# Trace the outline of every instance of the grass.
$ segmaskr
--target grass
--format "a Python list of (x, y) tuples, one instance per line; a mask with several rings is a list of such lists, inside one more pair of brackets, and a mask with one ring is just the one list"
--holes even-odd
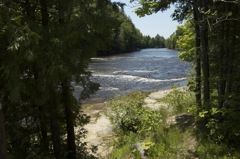
[(173, 112), (171, 113), (176, 114), (190, 112), (192, 112), (191, 113), (195, 111), (195, 101), (193, 92), (192, 92), (186, 88), (188, 87), (185, 87), (181, 88), (177, 88), (172, 90), (168, 95), (163, 98), (158, 100), (158, 102), (162, 102), (167, 103), (169, 107), (173, 108)]
[[(178, 113), (182, 113), (186, 110), (184, 104), (191, 105), (191, 103), (183, 102), (184, 98), (188, 98), (190, 97), (185, 97), (186, 93), (182, 96), (182, 91), (175, 90), (170, 94), (165, 97), (160, 101), (167, 103), (170, 107), (174, 107), (171, 112), (163, 108), (157, 111), (150, 110), (142, 107), (143, 101), (148, 95), (142, 92), (137, 92), (133, 93), (128, 96), (121, 97), (120, 99), (116, 99), (110, 102), (110, 105), (112, 105), (113, 110), (112, 114), (109, 115), (113, 125), (115, 126), (116, 133), (118, 134), (118, 140), (112, 143), (115, 148), (110, 155), (109, 158), (141, 158), (140, 154), (136, 148), (134, 150), (133, 145), (137, 143), (141, 143), (143, 148), (144, 148), (148, 158), (188, 158), (192, 156), (187, 150), (196, 148), (189, 147), (189, 145), (195, 144), (195, 139), (187, 140), (192, 134), (192, 128), (187, 129), (183, 132), (179, 127), (175, 126), (167, 127), (166, 123), (169, 117)], [(125, 129), (120, 131), (121, 127), (121, 123), (123, 118), (128, 118), (128, 123), (135, 123), (133, 116), (137, 116), (142, 119), (138, 126), (136, 123), (135, 127), (140, 128), (135, 131), (127, 130)], [(129, 114), (124, 113), (126, 110), (132, 112)]]
[[(147, 158), (154, 159), (193, 159), (191, 158), (208, 159), (217, 158), (224, 159), (230, 159), (240, 158), (239, 152), (235, 150), (233, 151), (229, 150), (226, 145), (218, 145), (198, 136), (198, 140), (197, 140), (194, 121), (195, 111), (195, 103), (194, 94), (185, 88), (183, 89), (174, 89), (170, 94), (157, 101), (160, 102), (167, 103), (170, 109), (165, 109), (163, 108), (157, 111), (153, 111), (142, 107), (144, 99), (146, 98), (148, 94), (141, 92), (135, 92), (129, 95), (114, 99), (110, 103), (112, 111), (109, 116), (113, 125), (114, 125), (117, 138), (112, 144), (114, 148), (112, 152), (109, 156), (110, 159), (140, 159), (142, 155), (134, 145), (141, 144)], [(133, 124), (136, 128), (135, 131), (124, 129), (120, 126), (125, 120), (129, 125)], [(140, 118), (142, 122), (137, 123), (134, 121)], [(176, 120), (169, 123), (170, 118), (171, 119)], [(141, 125), (149, 125), (147, 127)]]
[(112, 144), (114, 145), (114, 148), (112, 152), (108, 157), (110, 159), (127, 159), (136, 158), (140, 157), (138, 152), (133, 150), (133, 144), (135, 144), (138, 140), (136, 135), (132, 134), (129, 134), (125, 136), (120, 136), (122, 137), (117, 139), (119, 140), (114, 140)]
[(240, 158), (240, 151), (229, 149), (227, 145), (220, 145), (200, 135), (196, 134), (194, 119), (195, 117), (195, 105), (194, 94), (185, 88), (175, 89), (169, 94), (158, 100), (158, 102), (165, 103), (169, 106), (156, 110), (152, 110), (142, 107), (144, 103), (144, 99), (150, 94), (143, 92), (134, 92), (130, 94), (113, 99), (105, 103), (94, 105), (86, 106), (84, 111), (103, 111), (110, 119), (113, 125), (116, 136), (112, 137), (112, 141), (109, 146), (113, 146), (113, 150), (108, 156), (109, 159), (139, 159), (143, 157), (143, 153), (139, 149), (138, 144), (144, 151), (145, 157), (151, 159), (190, 159), (194, 158), (205, 159), (236, 159)]

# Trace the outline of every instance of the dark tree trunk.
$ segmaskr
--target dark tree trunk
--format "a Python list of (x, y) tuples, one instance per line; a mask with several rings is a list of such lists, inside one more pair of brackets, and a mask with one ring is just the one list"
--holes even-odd
[[(40, 134), (40, 142), (42, 151), (47, 154), (48, 152), (49, 154), (49, 141), (47, 133), (48, 133), (47, 126), (47, 115), (45, 114), (46, 110), (44, 106), (45, 105), (38, 105), (36, 101), (34, 107), (34, 108), (36, 107), (38, 111), (38, 116), (40, 127), (39, 126)], [(39, 76), (39, 71), (35, 65), (33, 67), (34, 80), (35, 94), (38, 95), (43, 95), (43, 94), (40, 89), (41, 85), (39, 82), (40, 81)]]
[[(227, 62), (228, 62), (227, 76), (226, 89), (226, 97), (235, 96), (235, 100), (234, 98), (227, 98), (228, 102), (225, 102), (224, 105), (225, 108), (229, 108), (230, 106), (239, 105), (239, 97), (238, 99), (239, 93), (239, 86), (240, 88), (239, 79), (239, 60), (240, 58), (239, 53), (240, 51), (239, 46), (240, 42), (239, 37), (240, 37), (239, 22), (239, 14), (240, 10), (239, 9), (239, 5), (231, 5), (230, 10), (231, 8), (232, 16), (231, 18), (236, 20), (227, 21), (229, 22), (229, 28), (231, 28), (229, 31), (229, 57)], [(229, 104), (230, 102), (228, 101), (231, 101), (231, 104)], [(237, 109), (239, 108), (234, 108)]]
[[(59, 126), (58, 120), (58, 113), (56, 97), (56, 91), (54, 88), (50, 88), (50, 98), (48, 104), (50, 124), (51, 133), (51, 137), (53, 145), (54, 155), (56, 159), (60, 159), (63, 158), (63, 154), (61, 142)], [(39, 0), (41, 9), (42, 25), (45, 31), (45, 32), (43, 35), (44, 42), (47, 43), (48, 39), (49, 27), (48, 29), (49, 21), (48, 4), (47, 5), (48, 1), (46, 0)], [(47, 50), (48, 50), (48, 48), (44, 48)], [(51, 85), (50, 87), (52, 87)]]
[(201, 45), (199, 29), (199, 13), (196, 0), (195, 2), (194, 0), (193, 5), (193, 11), (195, 30), (195, 39), (196, 55), (196, 69), (195, 67), (196, 75), (196, 80), (195, 78), (196, 84), (196, 88), (195, 93), (196, 103), (198, 107), (201, 107), (201, 56), (200, 49)]
[[(208, 40), (208, 25), (206, 16), (203, 12), (201, 15), (201, 22), (199, 31), (200, 29), (199, 35), (200, 33), (201, 49), (202, 66), (203, 78), (203, 101), (205, 106), (207, 105), (210, 99), (210, 90), (209, 73), (209, 65)], [(204, 11), (207, 11), (208, 9), (208, 5), (206, 1), (204, 0), (202, 2), (202, 7)]]
[[(63, 153), (61, 143), (59, 127), (57, 111), (56, 100), (55, 102), (56, 98), (54, 96), (49, 103), (50, 104), (49, 107), (50, 107), (49, 110), (50, 121), (51, 135), (53, 145), (54, 155), (56, 159), (60, 159), (63, 158)], [(54, 91), (53, 93), (55, 93)]]
[(49, 20), (48, 6), (47, 3), (49, 1), (45, 0), (40, 0), (41, 13), (42, 21), (41, 19), (42, 25), (43, 26), (46, 31), (48, 26)]
[(201, 26), (200, 29), (201, 44), (202, 52), (202, 63), (203, 79), (203, 98), (204, 104), (207, 104), (209, 102), (210, 98), (210, 94), (209, 77), (209, 62), (208, 51), (207, 32), (207, 28), (205, 26)]
[[(226, 94), (229, 95), (232, 93), (233, 85), (233, 75), (234, 65), (236, 65), (235, 61), (237, 61), (238, 63), (236, 56), (236, 46), (240, 45), (238, 44), (240, 43), (236, 43), (237, 31), (239, 26), (237, 22), (236, 24), (235, 21), (231, 21), (231, 26), (228, 27), (232, 27), (232, 33), (233, 34), (229, 35), (229, 55), (228, 62), (227, 77), (226, 90)], [(238, 7), (237, 5), (233, 11), (233, 13), (236, 17), (237, 19), (238, 11)]]
[(0, 159), (5, 159), (7, 158), (7, 154), (6, 141), (5, 126), (4, 120), (4, 116), (3, 109), (1, 103), (0, 104)]
[(39, 115), (40, 124), (41, 136), (41, 144), (42, 150), (46, 153), (50, 152), (49, 151), (49, 141), (47, 133), (48, 133), (47, 128), (47, 122), (45, 117), (44, 112), (41, 107), (41, 106), (38, 107)]
[(68, 159), (76, 159), (76, 147), (75, 140), (74, 123), (74, 119), (72, 109), (73, 109), (72, 104), (72, 99), (71, 101), (72, 96), (71, 95), (70, 84), (68, 80), (64, 80), (62, 84), (62, 88), (63, 102), (65, 111), (65, 115), (67, 127), (67, 134), (68, 152)]
[(196, 27), (197, 31), (196, 32), (196, 40), (195, 38), (196, 42), (196, 69), (195, 67), (196, 73), (196, 102), (197, 106), (201, 107), (201, 62), (200, 47), (199, 27), (197, 25)]
[(221, 108), (222, 108), (224, 101), (223, 97), (224, 99), (226, 84), (226, 69), (227, 65), (225, 57), (227, 52), (225, 52), (225, 46), (226, 44), (224, 38), (225, 40), (225, 23), (222, 23), (221, 25), (220, 38), (222, 41), (220, 47), (220, 52), (218, 52), (218, 74), (219, 78), (218, 89), (218, 107)]
[[(68, 154), (68, 159), (76, 159), (76, 145), (75, 141), (74, 122), (74, 118), (72, 110), (73, 108), (73, 103), (71, 98), (72, 98), (70, 87), (70, 82), (65, 77), (62, 78), (65, 78), (62, 82), (62, 98), (65, 111), (65, 115), (67, 130), (67, 136)], [(67, 0), (59, 0), (59, 7), (58, 11), (59, 17), (59, 24), (62, 25), (63, 25), (69, 22), (70, 21), (71, 13), (72, 13), (73, 1), (71, 0), (65, 1)]]

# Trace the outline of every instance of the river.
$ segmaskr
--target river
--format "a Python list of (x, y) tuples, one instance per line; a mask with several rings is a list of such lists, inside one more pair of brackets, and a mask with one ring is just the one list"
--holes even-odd
[[(99, 101), (103, 101), (109, 98), (120, 95), (126, 94), (130, 92), (138, 90), (145, 91), (151, 91), (171, 88), (174, 85), (183, 86), (187, 84), (186, 79), (191, 64), (184, 62), (178, 58), (178, 51), (162, 48), (160, 49), (145, 49), (137, 51), (130, 53), (120, 54), (106, 57), (102, 57), (92, 58), (92, 62), (90, 63), (89, 68), (93, 75), (92, 80), (100, 84), (101, 86), (98, 92), (91, 96), (91, 99), (95, 99)], [(79, 95), (80, 88), (75, 85), (75, 90), (74, 95), (77, 96)]]

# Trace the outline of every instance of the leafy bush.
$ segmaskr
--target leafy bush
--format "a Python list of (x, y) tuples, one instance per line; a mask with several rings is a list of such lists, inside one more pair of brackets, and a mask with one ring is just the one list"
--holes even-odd
[(174, 111), (174, 113), (178, 113), (187, 112), (195, 110), (194, 108), (195, 104), (195, 100), (193, 92), (184, 88), (180, 89), (173, 89), (173, 91), (167, 95), (167, 96), (160, 100), (165, 102), (170, 106), (168, 107), (172, 107)]
[(217, 144), (208, 140), (202, 140), (199, 144), (197, 151), (197, 153), (200, 158), (209, 159), (239, 159), (240, 157), (239, 150), (229, 149), (228, 145), (224, 144)]
[(138, 140), (137, 135), (135, 133), (131, 133), (131, 132), (127, 135), (120, 136), (122, 137), (117, 140), (116, 141), (115, 139), (113, 144), (116, 146), (108, 157), (108, 158), (113, 159), (122, 159), (137, 158), (141, 158), (137, 156), (139, 156), (139, 152), (134, 150), (132, 145), (139, 141)]
[(110, 101), (110, 104), (112, 108), (111, 112), (107, 113), (114, 127), (115, 132), (120, 133), (118, 134), (132, 132), (142, 134), (148, 134), (148, 132), (153, 131), (159, 126), (159, 124), (162, 120), (161, 116), (159, 112), (152, 111), (142, 107), (143, 104), (147, 94), (142, 92), (135, 92), (125, 96), (121, 97), (117, 99)]

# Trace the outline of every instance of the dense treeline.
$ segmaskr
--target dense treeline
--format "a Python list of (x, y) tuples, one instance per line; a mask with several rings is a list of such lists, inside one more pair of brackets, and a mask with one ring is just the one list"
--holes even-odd
[(104, 35), (110, 39), (108, 46), (106, 47), (102, 50), (98, 51), (98, 55), (107, 55), (134, 51), (139, 49), (142, 48), (143, 44), (143, 36), (139, 29), (138, 30), (132, 22), (130, 18), (126, 16), (123, 10), (119, 10), (118, 12), (112, 13), (112, 15), (115, 19), (115, 25), (111, 32), (109, 32), (109, 34)]
[(150, 1), (144, 0), (139, 2), (142, 6), (135, 11), (141, 16), (168, 9), (172, 3), (176, 6), (173, 16), (174, 20), (182, 21), (188, 19), (184, 26), (180, 27), (180, 37), (177, 32), (166, 40), (172, 48), (185, 50), (185, 52), (180, 55), (184, 60), (194, 62), (195, 76), (191, 82), (189, 83), (196, 96), (197, 124), (198, 130), (209, 139), (219, 144), (225, 144), (232, 150), (239, 148), (240, 136), (239, 137), (240, 129), (239, 123), (240, 109), (239, 105), (240, 89), (240, 66), (239, 62), (240, 56), (240, 17), (240, 2), (236, 0), (229, 1), (198, 0), (192, 0), (188, 1), (182, 0), (174, 0)]
[(165, 38), (157, 34), (155, 37), (145, 36), (143, 36), (139, 29), (137, 29), (129, 17), (126, 16), (123, 10), (119, 10), (119, 11), (112, 14), (113, 17), (115, 17), (115, 24), (116, 24), (113, 29), (108, 35), (106, 34), (109, 38), (110, 40), (109, 44), (105, 49), (98, 51), (98, 55), (108, 55), (127, 52), (131, 52), (137, 50), (145, 48), (164, 48), (165, 46)]
[(143, 41), (143, 48), (165, 48), (165, 38), (161, 36), (158, 34), (154, 37), (146, 36), (144, 36)]
[(177, 42), (177, 41), (179, 38), (179, 37), (183, 35), (183, 26), (178, 26), (176, 31), (169, 36), (171, 37), (169, 37), (165, 40), (165, 44), (166, 48), (177, 50), (180, 50), (179, 46)]

